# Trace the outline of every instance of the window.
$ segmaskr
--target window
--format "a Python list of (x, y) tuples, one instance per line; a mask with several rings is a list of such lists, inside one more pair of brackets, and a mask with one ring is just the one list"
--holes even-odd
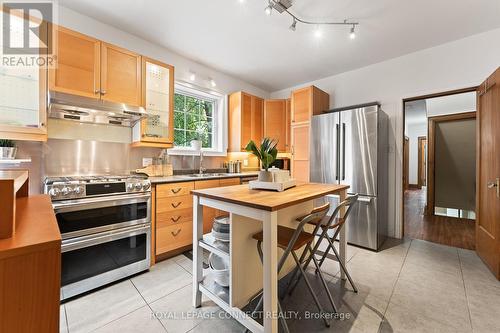
[(202, 141), (202, 148), (214, 148), (214, 113), (216, 100), (207, 98), (200, 96), (195, 96), (178, 90), (175, 94), (174, 111), (174, 145), (177, 147), (189, 147), (192, 140), (198, 139)]
[(202, 140), (202, 150), (209, 155), (225, 155), (227, 148), (227, 134), (223, 133), (222, 129), (226, 128), (227, 117), (226, 104), (226, 100), (223, 95), (187, 84), (181, 83), (176, 83), (174, 98), (174, 148), (169, 150), (169, 154), (180, 155), (191, 155), (200, 153), (191, 148), (191, 141), (197, 139)]

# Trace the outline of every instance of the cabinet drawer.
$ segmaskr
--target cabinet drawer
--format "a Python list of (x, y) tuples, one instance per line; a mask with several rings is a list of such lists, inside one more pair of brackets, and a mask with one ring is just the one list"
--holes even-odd
[(225, 179), (220, 179), (220, 187), (228, 186), (239, 185), (241, 184), (240, 178), (223, 178)]
[(157, 202), (156, 211), (158, 213), (167, 212), (186, 209), (188, 208), (192, 208), (193, 200), (191, 195), (185, 195), (183, 196), (157, 198)]
[(194, 184), (195, 189), (199, 190), (200, 189), (205, 189), (210, 188), (219, 187), (220, 182), (219, 179), (215, 179), (213, 180), (209, 180), (195, 181), (195, 186)]
[(189, 195), (190, 191), (194, 189), (194, 182), (184, 182), (180, 183), (162, 184), (156, 186), (157, 190), (157, 198), (163, 198), (167, 197), (180, 196)]
[(168, 226), (188, 222), (192, 222), (192, 208), (186, 208), (184, 209), (177, 209), (172, 211), (158, 212), (156, 216), (157, 222), (158, 227)]
[(156, 254), (158, 255), (170, 251), (178, 249), (178, 248), (192, 244), (192, 222), (186, 222), (178, 224), (164, 227), (158, 227), (156, 231)]

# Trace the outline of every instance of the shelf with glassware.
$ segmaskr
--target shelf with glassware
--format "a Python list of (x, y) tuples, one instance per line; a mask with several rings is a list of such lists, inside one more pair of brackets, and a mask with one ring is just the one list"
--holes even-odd
[(173, 146), (173, 109), (174, 87), (174, 67), (146, 57), (142, 57), (142, 92), (143, 104), (148, 114), (148, 117), (135, 125), (133, 129), (133, 140), (132, 147), (144, 147), (169, 148)]
[[(2, 63), (0, 66), (0, 95), (0, 139), (22, 140), (43, 141), (47, 141), (46, 116), (47, 68), (43, 66), (27, 66), (23, 65), (11, 66)], [(22, 42), (23, 38), (22, 31), (12, 31), (11, 43)], [(23, 18), (12, 15), (10, 19), (14, 21), (22, 21)], [(11, 24), (22, 26), (23, 22), (11, 22)]]

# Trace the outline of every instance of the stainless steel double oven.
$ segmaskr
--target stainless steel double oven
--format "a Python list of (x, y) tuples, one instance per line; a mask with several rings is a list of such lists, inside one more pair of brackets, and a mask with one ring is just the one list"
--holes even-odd
[[(92, 182), (79, 180), (78, 186), (76, 182), (66, 185), (55, 182), (46, 187), (46, 192), (52, 196), (55, 213), (62, 237), (62, 255), (61, 300), (69, 298), (148, 269), (150, 265), (151, 241), (151, 194), (149, 190), (150, 184), (142, 180), (110, 181)], [(84, 194), (76, 195), (76, 191)]]

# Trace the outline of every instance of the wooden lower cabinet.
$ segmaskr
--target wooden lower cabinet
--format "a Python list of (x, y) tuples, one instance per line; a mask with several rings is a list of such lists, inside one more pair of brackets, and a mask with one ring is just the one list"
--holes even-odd
[[(193, 227), (192, 212), (193, 199), (189, 192), (193, 189), (204, 189), (225, 186), (240, 185), (240, 177), (215, 179), (176, 183), (162, 184), (156, 185), (154, 190), (156, 198), (154, 205), (156, 209), (153, 213), (155, 222), (155, 240), (151, 243), (155, 244), (155, 255), (168, 255), (168, 252), (172, 252), (192, 244), (192, 231)], [(228, 214), (222, 211), (208, 207), (203, 207), (204, 227), (204, 233), (211, 232), (214, 218), (218, 216)]]

